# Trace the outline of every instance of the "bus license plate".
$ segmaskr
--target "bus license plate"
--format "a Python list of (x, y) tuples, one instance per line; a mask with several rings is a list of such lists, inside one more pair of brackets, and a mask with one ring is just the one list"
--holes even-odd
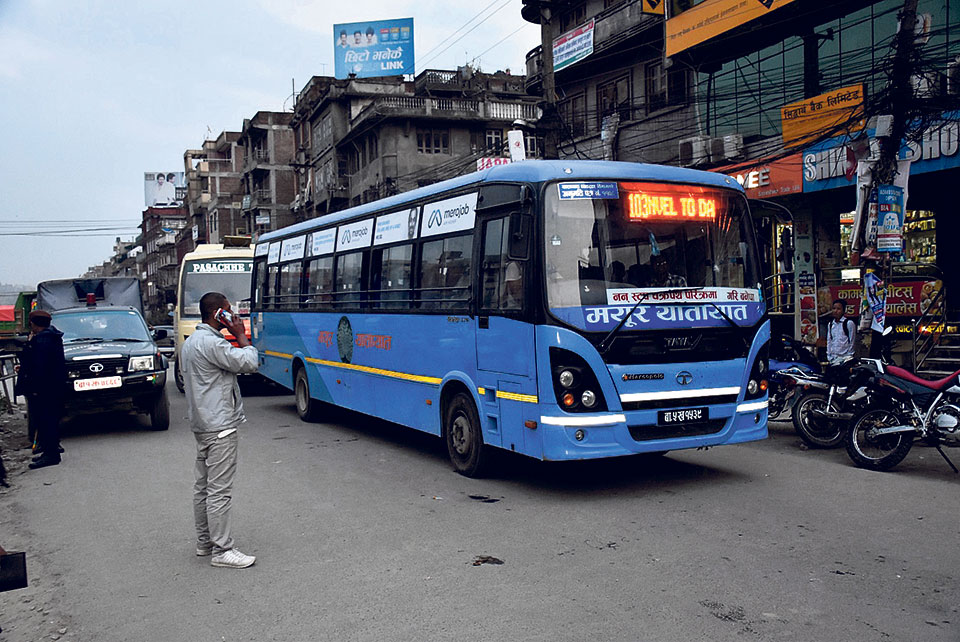
[(706, 407), (672, 410), (663, 410), (658, 412), (658, 425), (664, 426), (665, 425), (702, 423), (708, 420), (708, 408)]
[(85, 379), (78, 379), (74, 381), (74, 391), (81, 391), (122, 387), (122, 378), (119, 376), (113, 376), (111, 377), (105, 377)]

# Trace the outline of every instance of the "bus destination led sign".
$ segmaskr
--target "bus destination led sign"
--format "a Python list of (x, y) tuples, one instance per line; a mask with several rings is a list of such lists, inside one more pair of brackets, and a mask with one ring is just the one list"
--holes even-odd
[(721, 198), (716, 192), (707, 192), (702, 188), (656, 184), (622, 183), (627, 219), (632, 220), (682, 220), (715, 222)]

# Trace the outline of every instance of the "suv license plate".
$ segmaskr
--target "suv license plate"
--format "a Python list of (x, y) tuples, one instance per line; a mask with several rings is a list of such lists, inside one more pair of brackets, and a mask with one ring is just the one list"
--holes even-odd
[(105, 377), (85, 379), (80, 379), (74, 380), (74, 391), (80, 391), (115, 388), (122, 386), (122, 378), (119, 376), (113, 376), (111, 377)]
[(673, 410), (666, 410), (658, 411), (658, 425), (663, 426), (668, 425), (701, 423), (708, 420), (708, 407), (700, 407), (698, 408), (692, 408)]

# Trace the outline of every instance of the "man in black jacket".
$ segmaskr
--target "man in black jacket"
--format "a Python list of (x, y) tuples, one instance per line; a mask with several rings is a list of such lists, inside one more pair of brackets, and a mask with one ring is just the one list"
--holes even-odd
[(42, 310), (34, 310), (29, 314), (30, 339), (20, 356), (20, 366), (15, 389), (16, 394), (26, 396), (31, 422), (37, 432), (37, 442), (41, 452), (28, 467), (34, 469), (60, 464), (60, 453), (59, 424), (61, 417), (67, 378), (62, 339), (63, 334), (51, 325), (51, 314)]

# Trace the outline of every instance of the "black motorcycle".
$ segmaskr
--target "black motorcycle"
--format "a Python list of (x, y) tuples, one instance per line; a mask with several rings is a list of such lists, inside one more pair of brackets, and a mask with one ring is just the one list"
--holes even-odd
[(796, 432), (807, 445), (814, 448), (832, 448), (842, 444), (848, 421), (870, 403), (870, 397), (864, 385), (876, 369), (870, 360), (858, 361), (852, 357), (844, 362), (826, 366), (822, 374), (811, 373), (793, 376), (796, 388), (801, 392), (793, 408), (793, 421)]
[(799, 397), (796, 385), (796, 377), (804, 377), (821, 373), (822, 369), (815, 355), (798, 341), (786, 335), (781, 335), (778, 341), (773, 343), (769, 365), (769, 403), (768, 418), (775, 419), (793, 407)]
[(915, 439), (919, 439), (934, 447), (955, 472), (959, 471), (943, 451), (942, 446), (960, 447), (960, 370), (937, 381), (927, 380), (896, 366), (875, 362), (876, 371), (867, 382), (867, 388), (871, 391), (873, 402), (854, 417), (845, 436), (846, 451), (857, 466), (873, 470), (888, 470), (903, 460), (911, 448)]

